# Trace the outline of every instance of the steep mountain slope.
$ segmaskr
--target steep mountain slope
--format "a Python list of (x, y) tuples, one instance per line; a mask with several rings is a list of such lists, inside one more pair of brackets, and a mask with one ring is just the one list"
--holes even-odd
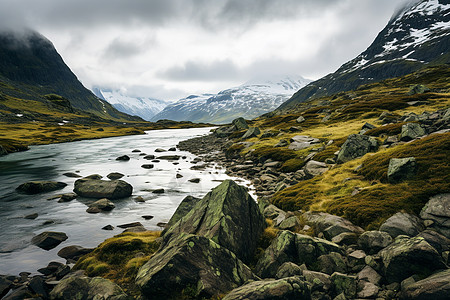
[[(118, 111), (109, 104), (95, 96), (92, 92), (85, 88), (64, 62), (50, 41), (38, 33), (33, 31), (23, 32), (0, 32), (0, 74), (1, 92), (6, 96), (12, 97), (19, 101), (23, 99), (38, 101), (50, 107), (54, 106), (52, 101), (44, 95), (55, 94), (68, 101), (72, 107), (105, 119), (126, 120), (139, 120), (139, 118), (129, 116)], [(34, 107), (28, 107), (31, 111)]]
[(287, 76), (280, 79), (262, 80), (257, 80), (248, 82), (240, 86), (222, 91), (214, 95), (210, 94), (194, 95), (181, 99), (174, 103), (168, 106), (161, 112), (155, 116), (152, 120), (166, 119), (177, 120), (186, 120), (196, 122), (209, 122), (219, 124), (228, 123), (238, 117), (243, 117), (247, 119), (251, 119), (273, 110), (290, 97), (295, 91), (309, 83), (310, 81), (299, 76)]
[(428, 65), (450, 63), (449, 47), (450, 43), (450, 2), (446, 0), (422, 0), (412, 2), (392, 17), (388, 24), (379, 34), (371, 45), (362, 53), (354, 59), (341, 66), (337, 71), (311, 83), (294, 94), (292, 98), (281, 105), (274, 113), (280, 113), (310, 98), (315, 98), (343, 91), (355, 89), (362, 84), (380, 81), (384, 79), (405, 75)]
[(153, 98), (143, 97), (132, 97), (125, 95), (118, 90), (103, 89), (97, 87), (93, 89), (95, 95), (109, 103), (118, 110), (127, 114), (141, 117), (143, 119), (148, 121), (167, 106), (168, 102), (167, 104), (165, 101)]

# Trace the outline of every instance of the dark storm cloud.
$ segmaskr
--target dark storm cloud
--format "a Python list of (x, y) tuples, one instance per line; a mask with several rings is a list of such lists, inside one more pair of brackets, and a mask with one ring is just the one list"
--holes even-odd
[(186, 62), (183, 66), (174, 66), (165, 71), (161, 72), (159, 75), (172, 80), (185, 81), (209, 81), (226, 80), (232, 78), (236, 78), (239, 72), (239, 71), (235, 64), (230, 60), (223, 60), (221, 61), (215, 61), (211, 63), (206, 63), (191, 61)]

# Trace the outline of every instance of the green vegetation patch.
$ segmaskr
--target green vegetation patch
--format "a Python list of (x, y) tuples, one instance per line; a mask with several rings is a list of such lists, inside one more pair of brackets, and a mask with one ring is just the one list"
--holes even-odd
[(297, 155), (294, 150), (289, 149), (286, 147), (262, 147), (257, 149), (251, 154), (254, 156), (258, 158), (263, 161), (269, 159), (271, 159), (275, 161), (285, 161), (296, 158), (298, 156)]
[(300, 158), (293, 158), (284, 162), (280, 169), (283, 172), (289, 173), (290, 172), (294, 172), (300, 169), (306, 164), (304, 160)]

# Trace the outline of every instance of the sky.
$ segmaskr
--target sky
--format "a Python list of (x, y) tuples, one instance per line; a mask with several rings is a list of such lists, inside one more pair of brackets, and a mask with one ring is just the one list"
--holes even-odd
[(15, 30), (30, 28), (39, 32), (50, 39), (67, 64), (86, 87), (119, 90), (129, 96), (150, 97), (171, 101), (193, 94), (214, 93), (259, 78), (275, 79), (284, 75), (301, 76), (314, 80), (334, 71), (341, 65), (366, 49), (388, 22), (395, 11), (405, 4), (406, 0), (96, 0), (0, 0), (0, 29)]

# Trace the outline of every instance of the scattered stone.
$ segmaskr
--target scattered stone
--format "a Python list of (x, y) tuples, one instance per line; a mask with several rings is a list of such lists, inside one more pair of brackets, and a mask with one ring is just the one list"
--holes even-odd
[(307, 162), (303, 169), (308, 176), (313, 177), (320, 175), (324, 173), (329, 169), (327, 165), (325, 163), (312, 160), (311, 160)]
[(225, 300), (261, 300), (268, 299), (266, 300), (275, 299), (295, 299), (304, 300), (311, 299), (310, 291), (308, 285), (298, 277), (294, 276), (276, 280), (254, 281), (237, 288), (233, 290), (222, 299)]
[(335, 272), (347, 273), (347, 266), (343, 256), (340, 254), (336, 252), (330, 252), (332, 253), (320, 255), (317, 259), (316, 266), (315, 270), (329, 275), (333, 274)]
[(275, 277), (278, 279), (290, 277), (295, 276), (301, 276), (306, 266), (303, 268), (291, 262), (284, 262), (278, 269)]
[(410, 238), (400, 234), (391, 245), (380, 251), (379, 255), (381, 256), (383, 263), (383, 268), (385, 277), (388, 282), (399, 282), (411, 276), (416, 274), (424, 277), (428, 276), (437, 270), (446, 268), (444, 261), (437, 251), (421, 237), (416, 237)]
[(358, 298), (367, 299), (373, 299), (377, 296), (379, 291), (379, 287), (372, 283), (364, 281), (360, 281), (358, 285), (359, 291), (357, 294)]
[(411, 179), (416, 173), (417, 166), (415, 157), (409, 157), (407, 158), (399, 158), (401, 159), (394, 158), (390, 159), (389, 164), (387, 175), (389, 183), (397, 183), (406, 180)]
[(178, 150), (174, 147), (172, 147), (167, 150), (169, 151), (174, 151)]
[(178, 179), (183, 177), (183, 175), (179, 174), (178, 172), (176, 175), (176, 179), (177, 177)]
[(337, 157), (336, 163), (340, 164), (349, 161), (362, 156), (367, 153), (376, 151), (378, 148), (378, 144), (377, 140), (371, 137), (363, 135), (355, 134), (351, 134), (344, 143), (341, 148)]
[(125, 176), (124, 174), (116, 172), (113, 172), (109, 174), (108, 173), (107, 178), (109, 178), (111, 180), (116, 180), (121, 178)]
[(33, 220), (37, 218), (38, 217), (38, 213), (34, 213), (32, 214), (27, 215), (23, 218), (26, 219), (28, 219)]
[(416, 84), (411, 86), (408, 92), (408, 95), (422, 94), (430, 91), (430, 90), (427, 86), (420, 84)]
[(232, 121), (233, 129), (237, 131), (239, 131), (249, 129), (249, 127), (246, 122), (244, 118), (240, 117)]
[(58, 203), (59, 203), (69, 202), (77, 198), (77, 194), (75, 193), (68, 193), (61, 195), (60, 200), (59, 198)]
[(138, 196), (134, 198), (135, 202), (142, 203), (146, 202), (145, 201), (145, 200), (142, 196)]
[(357, 281), (356, 276), (352, 276), (336, 272), (332, 274), (330, 278), (334, 286), (335, 290), (337, 294), (344, 293), (346, 297), (351, 298), (349, 299), (354, 299), (357, 293)]
[(98, 174), (94, 174), (87, 176), (82, 179), (95, 180), (99, 180), (103, 178), (104, 177)]
[(261, 133), (259, 128), (257, 127), (250, 127), (245, 133), (242, 137), (243, 140), (248, 139), (254, 137), (256, 137)]
[(420, 124), (416, 123), (408, 123), (402, 126), (402, 130), (400, 136), (400, 140), (403, 141), (408, 141), (424, 136), (426, 133), (424, 129), (422, 128)]
[(140, 166), (145, 169), (150, 169), (154, 168), (154, 165), (152, 164), (144, 164)]
[(138, 149), (134, 149), (133, 151), (132, 149), (132, 153), (139, 153), (142, 151)]
[(162, 188), (158, 189), (156, 189), (152, 191), (152, 193), (157, 194), (161, 194), (165, 193), (165, 190)]
[(166, 155), (164, 156), (158, 156), (157, 159), (164, 160), (178, 160), (182, 157), (178, 155)]
[(99, 213), (103, 211), (110, 211), (115, 208), (115, 206), (113, 202), (106, 198), (103, 198), (89, 205), (88, 210), (87, 208), (86, 212), (91, 213)]
[(147, 160), (151, 160), (155, 159), (155, 155), (145, 155), (147, 156), (142, 157)]
[(103, 227), (102, 226), (102, 230), (113, 230), (114, 228), (115, 227), (111, 225), (107, 225)]
[(356, 233), (350, 232), (344, 232), (332, 238), (332, 242), (342, 246), (343, 245), (353, 245), (357, 244), (358, 239), (358, 235)]
[(288, 141), (284, 140), (286, 139), (281, 139), (278, 143), (273, 146), (276, 147), (285, 147), (289, 145)]
[(66, 234), (62, 232), (56, 232), (46, 231), (48, 232), (43, 232), (32, 238), (31, 243), (45, 250), (49, 250), (54, 248), (64, 241), (68, 238)]
[(71, 172), (67, 172), (63, 174), (65, 176), (71, 178), (81, 178), (82, 176), (78, 174)]
[(55, 221), (51, 220), (47, 220), (43, 222), (42, 225), (44, 226), (52, 224), (55, 224)]
[(133, 227), (139, 227), (137, 226), (143, 227), (143, 225), (139, 222), (131, 222), (133, 223), (129, 223), (118, 225), (117, 227), (124, 229), (130, 228)]
[(187, 180), (192, 183), (199, 183), (200, 182), (200, 178), (195, 178)]
[(423, 238), (434, 248), (442, 255), (442, 253), (450, 250), (450, 239), (439, 233), (435, 231), (430, 229), (426, 229), (417, 235), (417, 237), (421, 237)]
[(389, 218), (381, 225), (379, 230), (389, 233), (393, 238), (397, 237), (399, 235), (415, 236), (424, 229), (424, 226), (419, 218), (414, 215), (402, 212), (398, 212)]
[(402, 290), (401, 295), (402, 299), (419, 299), (448, 300), (450, 293), (450, 269), (438, 272), (429, 277), (411, 284), (407, 286)]
[(71, 259), (76, 261), (80, 257), (93, 251), (95, 249), (90, 248), (86, 248), (76, 245), (71, 245), (73, 246), (69, 246), (65, 247), (58, 251), (57, 255), (67, 260)]
[(297, 123), (301, 123), (305, 121), (305, 118), (303, 116), (299, 116), (296, 120)]
[(115, 180), (111, 181), (97, 180), (83, 178), (75, 181), (74, 192), (79, 195), (83, 197), (90, 198), (94, 198), (101, 199), (99, 198), (118, 199), (123, 198), (131, 196), (133, 189), (131, 185), (126, 182), (122, 180)]
[(130, 159), (130, 157), (126, 155), (122, 155), (124, 156), (117, 157), (116, 160), (119, 161), (129, 161)]
[(323, 232), (326, 238), (331, 239), (336, 236), (344, 232), (349, 232), (359, 234), (365, 231), (358, 226), (355, 225), (349, 221), (341, 217), (321, 212), (308, 212), (303, 214), (303, 216), (307, 223), (311, 225), (314, 228), (315, 232)]
[(441, 194), (431, 197), (427, 203), (423, 208), (420, 214), (421, 218), (425, 220), (429, 220), (433, 222), (431, 226), (433, 228), (448, 238), (450, 238), (450, 193), (445, 194)]
[(365, 266), (357, 275), (357, 279), (361, 281), (365, 281), (370, 282), (376, 285), (378, 285), (380, 282), (382, 278), (382, 276), (371, 267), (369, 266)]
[(374, 254), (377, 253), (392, 243), (393, 240), (389, 233), (382, 231), (366, 231), (360, 235), (358, 241), (358, 245), (365, 251), (370, 254)]
[(25, 193), (28, 194), (35, 194), (53, 191), (61, 189), (67, 186), (67, 184), (62, 182), (50, 181), (31, 181), (22, 184), (18, 187), (15, 189), (19, 192)]
[(157, 148), (156, 150), (155, 148), (155, 152), (166, 152), (166, 150), (161, 148)]
[(4, 297), (12, 287), (14, 278), (10, 278), (9, 276), (1, 275), (0, 276), (0, 299), (3, 299), (3, 295)]
[(145, 215), (141, 217), (144, 218), (146, 220), (150, 220), (154, 218), (154, 216), (150, 215)]
[(295, 230), (300, 228), (300, 222), (296, 216), (291, 216), (282, 221), (278, 226), (281, 230), (288, 230), (295, 231)]

